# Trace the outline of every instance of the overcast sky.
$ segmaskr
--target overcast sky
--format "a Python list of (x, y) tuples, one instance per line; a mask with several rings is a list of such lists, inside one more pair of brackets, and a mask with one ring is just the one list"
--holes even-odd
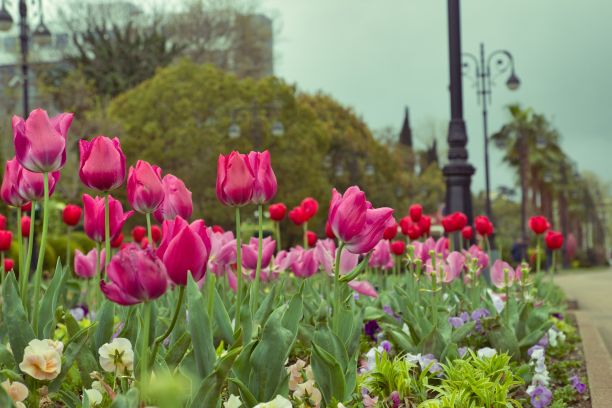
[[(386, 126), (401, 127), (404, 104), (410, 107), (413, 130), (417, 131), (431, 120), (449, 121), (447, 23), (446, 0), (262, 0), (263, 9), (276, 17), (279, 31), (276, 41), (276, 73), (306, 91), (322, 90), (351, 107), (375, 130)], [(504, 47), (514, 55), (521, 88), (511, 93), (505, 86), (505, 76), (500, 77), (494, 87), (489, 126), (490, 130), (497, 130), (507, 117), (504, 107), (510, 103), (518, 102), (545, 114), (561, 132), (563, 148), (578, 164), (580, 169), (590, 170), (611, 181), (610, 158), (612, 146), (612, 2), (604, 0), (469, 0), (462, 2), (462, 47), (464, 52), (478, 53), (479, 42), (484, 42), (487, 52)], [(464, 79), (464, 110), (468, 131), (470, 160), (477, 169), (473, 184), (474, 192), (484, 187), (482, 118), (473, 87)], [(514, 181), (512, 173), (501, 166), (501, 156), (491, 145), (493, 185), (511, 185)]]

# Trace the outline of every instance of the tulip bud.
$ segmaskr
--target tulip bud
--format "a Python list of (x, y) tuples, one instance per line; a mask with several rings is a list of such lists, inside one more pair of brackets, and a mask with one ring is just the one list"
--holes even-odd
[(21, 209), (23, 212), (27, 212), (31, 211), (32, 207), (32, 203), (31, 201), (26, 203), (22, 206), (21, 205)]
[(262, 204), (268, 202), (276, 195), (277, 189), (277, 181), (271, 166), (270, 152), (266, 150), (262, 153), (253, 151), (248, 154), (248, 158), (250, 166), (255, 177), (253, 187), (252, 204)]
[(16, 158), (23, 167), (33, 172), (41, 173), (58, 171), (64, 166), (66, 159), (66, 139), (73, 117), (73, 113), (63, 113), (50, 119), (45, 111), (41, 109), (34, 109), (26, 120), (18, 116), (13, 116), (12, 123)]
[(285, 204), (281, 203), (277, 203), (275, 204), (271, 204), (269, 207), (269, 214), (271, 219), (278, 222), (283, 220), (285, 217), (287, 212), (287, 208)]
[(98, 263), (98, 270), (100, 271), (104, 268), (105, 252), (103, 248), (98, 255), (98, 250), (94, 249), (90, 250), (87, 254), (83, 254), (79, 249), (75, 249), (74, 258), (74, 272), (79, 278), (90, 279), (96, 276), (96, 260)]
[(22, 236), (26, 238), (28, 238), (30, 233), (31, 224), (31, 220), (29, 216), (25, 215), (21, 217), (21, 226)]
[(164, 190), (161, 177), (161, 170), (159, 167), (150, 165), (147, 161), (138, 160), (135, 167), (129, 167), (127, 186), (127, 193), (128, 201), (134, 210), (143, 213), (152, 213), (159, 207), (164, 199)]
[[(36, 201), (44, 199), (44, 181), (43, 174), (32, 172), (22, 167), (18, 170), (17, 181), (17, 187), (20, 196), (29, 201)], [(49, 197), (53, 194), (56, 184), (60, 177), (60, 171), (50, 172), (48, 179), (49, 185)]]
[(0, 230), (0, 251), (5, 252), (10, 250), (12, 242), (12, 232), (10, 231), (4, 230)]
[(312, 231), (307, 231), (306, 236), (307, 234), (307, 242), (309, 247), (313, 247), (315, 246), (318, 239), (316, 234)]
[(221, 226), (217, 225), (213, 225), (212, 227), (212, 231), (215, 233), (224, 233), (225, 231)]
[(327, 220), (325, 228), (326, 237), (330, 239), (334, 239), (336, 238), (334, 233), (329, 222)]
[(80, 159), (80, 164), (79, 175), (82, 182), (88, 187), (100, 191), (110, 191), (115, 189), (122, 185), (125, 180), (126, 174), (126, 159), (121, 149), (120, 143), (118, 138), (111, 139), (104, 136), (96, 136), (91, 142), (83, 139), (79, 141)]
[(151, 233), (154, 243), (159, 243), (162, 237), (162, 232), (161, 228), (157, 225), (153, 225), (151, 228)]
[(545, 242), (548, 249), (553, 250), (561, 249), (563, 246), (564, 238), (561, 232), (550, 230), (546, 234), (545, 238)]
[[(101, 197), (92, 197), (87, 194), (83, 194), (84, 220), (84, 229), (89, 238), (97, 242), (103, 242), (105, 239), (105, 199)], [(122, 204), (111, 196), (109, 198), (109, 211), (110, 239), (111, 241), (120, 233), (124, 223), (133, 213), (133, 211), (123, 212)]]
[(122, 244), (124, 237), (124, 235), (121, 231), (111, 242), (111, 247), (115, 249), (120, 247)]
[(421, 231), (422, 235), (426, 236), (429, 235), (430, 231), (431, 223), (431, 217), (424, 215), (423, 215), (419, 221), (419, 227)]
[(1, 214), (0, 215), (0, 230), (5, 230), (7, 226), (7, 220), (5, 216)]
[(157, 221), (161, 223), (165, 220), (171, 220), (178, 216), (180, 216), (185, 219), (189, 219), (192, 214), (193, 208), (191, 191), (187, 189), (183, 181), (171, 174), (167, 174), (162, 180), (162, 182), (164, 193), (164, 198), (161, 204), (154, 213), (154, 216)]
[(480, 215), (475, 218), (474, 223), (475, 228), (478, 233), (482, 236), (488, 236), (492, 234), (493, 230), (493, 226), (488, 217)]
[(390, 240), (394, 239), (397, 234), (398, 230), (398, 226), (397, 223), (393, 222), (393, 225), (385, 229), (383, 233), (383, 239)]
[(230, 206), (243, 206), (250, 203), (253, 197), (254, 190), (256, 181), (256, 177), (250, 164), (248, 156), (234, 151), (230, 155), (226, 156), (220, 155), (218, 161), (217, 171), (216, 194), (219, 201), (225, 205)]
[(398, 256), (402, 256), (404, 254), (406, 246), (405, 242), (402, 240), (396, 240), (398, 241), (393, 241), (391, 244), (391, 251), (394, 255)]
[(147, 235), (147, 231), (145, 227), (141, 226), (136, 226), (132, 229), (131, 234), (134, 242), (140, 243), (145, 236)]
[(470, 241), (473, 237), (473, 228), (470, 226), (465, 226), (461, 231), (463, 239)]
[(4, 269), (5, 273), (7, 273), (14, 269), (14, 260), (10, 258), (5, 258), (4, 263)]
[(423, 209), (421, 205), (419, 204), (414, 204), (409, 207), (409, 215), (411, 219), (414, 223), (418, 223), (420, 220), (422, 216)]
[(16, 158), (7, 161), (5, 167), (2, 184), (0, 188), (0, 195), (3, 201), (9, 206), (18, 207), (23, 206), (28, 201), (19, 194), (18, 181), (18, 177), (22, 167), (19, 163)]
[(67, 204), (62, 212), (62, 219), (65, 224), (69, 226), (75, 226), (79, 223), (82, 213), (82, 208), (77, 205), (71, 204)]
[(530, 218), (528, 224), (530, 229), (537, 235), (543, 234), (549, 227), (550, 229), (550, 225), (547, 219), (543, 216), (535, 216)]
[(300, 206), (303, 210), (306, 220), (307, 221), (308, 221), (313, 217), (315, 216), (318, 210), (319, 205), (317, 201), (313, 198), (311, 197), (307, 197), (301, 202)]
[(289, 212), (289, 217), (292, 222), (296, 225), (299, 226), (305, 223), (307, 220), (306, 216), (302, 207), (299, 206), (294, 208)]
[(130, 244), (113, 257), (107, 267), (107, 275), (110, 282), (100, 281), (100, 288), (106, 297), (113, 302), (122, 305), (131, 305), (158, 298), (164, 294), (167, 288), (167, 274), (164, 265), (151, 249), (140, 249), (136, 244)]

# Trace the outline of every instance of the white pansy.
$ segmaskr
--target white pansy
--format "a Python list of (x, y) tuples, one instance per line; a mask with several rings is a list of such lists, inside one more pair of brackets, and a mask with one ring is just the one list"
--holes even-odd
[(486, 347), (482, 348), (477, 351), (477, 356), (482, 359), (485, 358), (491, 358), (495, 355), (497, 354), (496, 350), (492, 348)]
[(132, 371), (134, 362), (134, 354), (130, 340), (123, 338), (115, 338), (109, 343), (103, 345), (98, 349), (100, 366), (106, 371), (109, 372), (125, 373), (127, 371)]
[(89, 401), (90, 406), (96, 406), (101, 404), (103, 399), (102, 395), (98, 390), (94, 389), (85, 389), (84, 392), (87, 396)]
[(232, 394), (227, 401), (223, 403), (223, 407), (226, 408), (238, 408), (242, 406), (242, 402), (239, 396)]
[(271, 401), (257, 404), (254, 408), (293, 408), (291, 402), (287, 399), (281, 396), (282, 395), (278, 395)]

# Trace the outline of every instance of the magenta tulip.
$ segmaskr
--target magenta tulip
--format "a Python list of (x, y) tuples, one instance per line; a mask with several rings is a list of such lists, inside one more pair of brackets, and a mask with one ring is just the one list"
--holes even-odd
[(88, 187), (100, 191), (110, 191), (115, 189), (122, 185), (125, 180), (126, 174), (126, 159), (121, 149), (119, 139), (115, 137), (113, 139), (103, 136), (96, 136), (93, 140), (89, 141), (83, 139), (79, 141), (80, 159), (80, 164), (79, 175), (82, 182)]
[(226, 156), (220, 155), (218, 161), (217, 171), (216, 194), (219, 201), (225, 205), (230, 206), (243, 206), (250, 203), (253, 197), (254, 189), (256, 182), (256, 176), (250, 164), (248, 156), (234, 151), (230, 155)]
[(315, 248), (305, 250), (299, 246), (291, 251), (295, 253), (293, 260), (293, 264), (290, 266), (295, 276), (305, 278), (313, 276), (317, 272), (319, 268), (319, 263), (316, 258)]
[(371, 283), (367, 281), (363, 281), (353, 280), (348, 283), (348, 286), (352, 288), (356, 292), (365, 296), (375, 298), (379, 297), (377, 292)]
[(161, 223), (165, 220), (172, 220), (178, 216), (188, 220), (191, 217), (193, 209), (192, 198), (192, 193), (186, 187), (183, 181), (171, 174), (168, 174), (162, 178), (162, 184), (164, 193), (164, 197), (162, 202), (158, 208), (154, 213), (156, 220)]
[(127, 195), (128, 201), (133, 209), (141, 213), (152, 213), (158, 208), (164, 199), (164, 189), (161, 177), (161, 169), (157, 166), (153, 166), (146, 161), (138, 160), (135, 167), (130, 167), (129, 170), (127, 184)]
[(5, 167), (2, 184), (0, 188), (0, 195), (2, 199), (7, 205), (15, 207), (21, 207), (29, 201), (19, 195), (18, 182), (19, 171), (23, 168), (19, 163), (16, 158), (12, 159), (7, 161)]
[(73, 119), (73, 113), (63, 113), (50, 119), (44, 109), (34, 109), (26, 120), (18, 116), (13, 116), (12, 123), (16, 158), (23, 167), (33, 172), (41, 173), (57, 171), (64, 166), (66, 159), (66, 142), (67, 134)]
[(157, 255), (163, 262), (166, 267), (169, 278), (177, 285), (186, 285), (188, 274), (190, 271), (195, 281), (199, 281), (205, 276), (209, 254), (211, 249), (211, 244), (203, 220), (197, 220), (190, 224), (178, 215), (174, 220), (166, 220), (163, 224), (163, 239), (157, 251)]
[[(93, 198), (87, 194), (83, 194), (84, 220), (84, 229), (89, 238), (97, 242), (103, 242), (105, 239), (105, 214), (104, 198), (100, 197)], [(110, 234), (110, 239), (113, 240), (119, 235), (125, 222), (133, 213), (133, 211), (124, 212), (121, 203), (109, 195), (109, 212)]]
[[(242, 244), (242, 265), (248, 269), (255, 270), (258, 256), (258, 239), (253, 237), (248, 244)], [(269, 237), (262, 240), (262, 253), (261, 268), (268, 268), (276, 247), (276, 241)]]
[(276, 195), (277, 189), (277, 180), (271, 165), (270, 153), (267, 150), (261, 153), (259, 152), (253, 151), (248, 154), (249, 163), (255, 177), (255, 181), (253, 187), (252, 203), (257, 204), (262, 204), (268, 202)]
[(135, 244), (129, 244), (114, 256), (107, 267), (107, 276), (111, 282), (100, 281), (100, 288), (107, 298), (113, 302), (122, 305), (131, 305), (158, 298), (164, 294), (168, 286), (166, 270), (163, 263), (155, 255), (151, 249), (141, 249)]
[(96, 272), (96, 258), (99, 263), (98, 269), (100, 272), (104, 267), (105, 251), (106, 250), (102, 249), (98, 257), (98, 251), (95, 249), (90, 250), (87, 254), (83, 254), (80, 250), (76, 249), (74, 256), (74, 272), (77, 276), (85, 279), (89, 279), (95, 276)]
[(385, 207), (376, 209), (372, 208), (371, 204), (366, 200), (365, 193), (356, 186), (352, 186), (342, 195), (333, 189), (328, 218), (329, 223), (336, 237), (345, 243), (346, 249), (355, 254), (363, 254), (371, 251), (383, 237), (384, 230), (395, 222), (393, 218), (393, 210)]
[[(32, 172), (22, 167), (21, 167), (18, 172), (17, 184), (19, 195), (28, 201), (33, 201), (42, 200), (44, 197), (44, 178), (42, 173)], [(48, 183), (49, 181), (49, 197), (53, 194), (56, 184), (60, 178), (60, 171), (54, 171), (49, 174)]]

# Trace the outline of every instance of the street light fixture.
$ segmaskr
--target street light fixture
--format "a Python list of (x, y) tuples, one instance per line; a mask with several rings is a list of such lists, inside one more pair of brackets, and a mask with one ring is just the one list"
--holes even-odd
[(7, 10), (5, 5), (5, 1), (2, 1), (2, 6), (0, 10), (0, 31), (5, 32), (11, 29), (13, 23), (13, 19), (9, 12)]
[[(240, 112), (245, 111), (250, 111), (252, 116), (252, 132), (253, 144), (255, 148), (259, 148), (261, 144), (261, 137), (258, 126), (258, 119), (260, 110), (269, 115), (277, 115), (278, 107), (276, 103), (266, 104), (260, 104), (255, 102), (250, 106), (244, 106), (233, 109), (231, 113), (232, 121), (228, 130), (228, 137), (231, 139), (236, 139), (240, 137), (241, 131), (236, 119)], [(271, 134), (276, 137), (283, 136), (285, 132), (284, 125), (276, 118), (271, 128)]]
[[(463, 53), (464, 60), (463, 67), (468, 68), (472, 65), (474, 70), (473, 75), (478, 99), (478, 103), (482, 105), (483, 126), (484, 134), (485, 185), (485, 212), (488, 217), (493, 218), (492, 214), (490, 196), (490, 187), (488, 139), (488, 112), (487, 108), (491, 103), (492, 86), (494, 83), (492, 77), (492, 71), (495, 70), (495, 77), (500, 75), (510, 70), (510, 74), (506, 81), (506, 86), (511, 90), (519, 89), (520, 81), (515, 73), (514, 60), (512, 54), (505, 50), (496, 50), (490, 54), (485, 58), (484, 44), (481, 42), (479, 58), (470, 53)], [(492, 64), (494, 57), (496, 63)]]

